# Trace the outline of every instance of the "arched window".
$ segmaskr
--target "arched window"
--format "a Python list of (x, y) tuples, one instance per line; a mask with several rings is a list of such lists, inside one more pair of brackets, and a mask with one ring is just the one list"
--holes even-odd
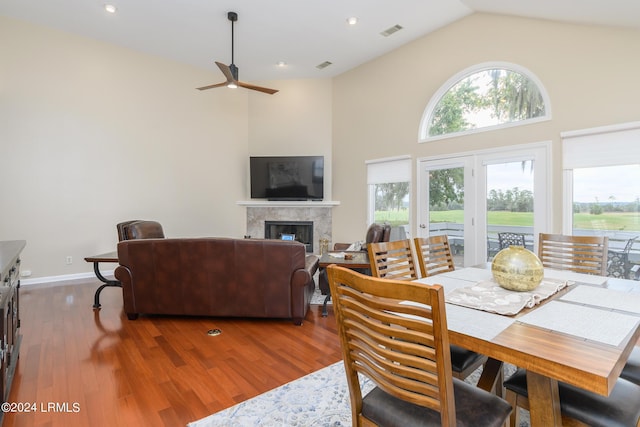
[(487, 63), (474, 66), (459, 73), (451, 78), (438, 90), (425, 109), (421, 123), (419, 136), (420, 142), (451, 136), (523, 124), (551, 119), (550, 104), (546, 91), (540, 82), (531, 72), (514, 64), (500, 63)]

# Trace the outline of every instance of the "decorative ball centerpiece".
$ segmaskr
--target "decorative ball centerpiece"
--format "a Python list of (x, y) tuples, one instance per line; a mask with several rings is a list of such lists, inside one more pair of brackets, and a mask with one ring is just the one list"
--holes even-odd
[(497, 253), (492, 262), (491, 269), (493, 276), (498, 284), (503, 288), (514, 291), (530, 291), (536, 288), (542, 280), (544, 271), (543, 266), (536, 254), (521, 246), (510, 246)]

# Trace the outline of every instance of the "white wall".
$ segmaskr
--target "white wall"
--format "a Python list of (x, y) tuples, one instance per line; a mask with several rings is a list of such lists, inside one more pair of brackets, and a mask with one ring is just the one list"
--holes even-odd
[[(334, 198), (342, 203), (334, 209), (333, 236), (338, 241), (353, 241), (362, 239), (366, 230), (366, 215), (367, 201), (365, 160), (411, 154), (415, 170), (415, 160), (422, 157), (542, 141), (552, 141), (553, 170), (552, 231), (560, 232), (562, 223), (561, 208), (562, 190), (560, 132), (565, 131), (635, 121), (640, 117), (640, 86), (635, 83), (640, 72), (640, 56), (635, 53), (640, 45), (640, 31), (636, 30), (580, 25), (569, 25), (545, 21), (476, 13), (334, 79), (333, 102), (333, 160)], [(552, 120), (535, 124), (418, 144), (418, 133), (421, 117), (431, 97), (450, 77), (473, 65), (492, 61), (515, 63), (533, 72), (547, 89), (551, 98)], [(417, 199), (414, 185), (413, 202)], [(410, 214), (415, 215), (416, 209), (414, 205)]]
[[(115, 249), (117, 239), (115, 223), (129, 219), (153, 219), (161, 222), (168, 236), (189, 236), (208, 235), (241, 236), (245, 230), (244, 209), (235, 203), (244, 193), (246, 182), (244, 168), (248, 153), (248, 96), (246, 92), (221, 89), (200, 92), (194, 88), (220, 79), (217, 74), (88, 39), (0, 17), (0, 193), (3, 199), (0, 220), (0, 240), (26, 239), (22, 268), (32, 271), (32, 278), (91, 272), (91, 266), (82, 260), (86, 256)], [(67, 255), (73, 256), (73, 265), (64, 264)]]
[[(22, 268), (32, 272), (32, 281), (91, 274), (92, 266), (83, 261), (83, 257), (113, 250), (117, 244), (116, 223), (130, 219), (154, 219), (162, 223), (167, 236), (243, 236), (246, 231), (245, 208), (236, 202), (248, 199), (248, 155), (312, 154), (325, 156), (328, 198), (331, 193), (331, 79), (313, 79), (254, 83), (281, 90), (274, 96), (245, 90), (214, 89), (202, 92), (194, 88), (219, 81), (221, 75), (97, 41), (14, 20), (0, 17), (0, 159), (0, 193), (7, 202), (0, 217), (0, 240), (26, 239)], [(73, 256), (73, 265), (64, 264), (68, 255)]]
[[(328, 79), (301, 79), (297, 80), (276, 81), (261, 85), (279, 89), (278, 93), (270, 97), (251, 95), (249, 101), (249, 151), (251, 155), (325, 155), (325, 199), (331, 199), (332, 118), (332, 81)], [(247, 199), (249, 191), (247, 186)]]

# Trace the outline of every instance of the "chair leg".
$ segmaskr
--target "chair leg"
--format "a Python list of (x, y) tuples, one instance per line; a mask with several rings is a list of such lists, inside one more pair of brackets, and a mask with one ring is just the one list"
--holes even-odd
[(511, 414), (509, 418), (510, 423), (510, 427), (516, 427), (520, 425), (520, 420), (519, 407), (517, 406), (518, 400), (518, 395), (510, 390), (506, 390), (505, 396), (505, 400), (511, 405), (513, 409)]

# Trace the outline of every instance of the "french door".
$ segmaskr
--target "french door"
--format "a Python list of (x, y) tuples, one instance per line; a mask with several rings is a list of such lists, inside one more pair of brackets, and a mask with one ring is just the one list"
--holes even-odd
[(418, 235), (423, 237), (440, 234), (448, 235), (457, 269), (491, 260), (499, 250), (498, 232), (517, 232), (525, 235), (527, 248), (536, 252), (536, 237), (540, 231), (547, 231), (550, 214), (548, 209), (550, 197), (548, 185), (548, 163), (549, 143), (542, 143), (497, 150), (489, 150), (466, 154), (420, 159), (418, 167)]

